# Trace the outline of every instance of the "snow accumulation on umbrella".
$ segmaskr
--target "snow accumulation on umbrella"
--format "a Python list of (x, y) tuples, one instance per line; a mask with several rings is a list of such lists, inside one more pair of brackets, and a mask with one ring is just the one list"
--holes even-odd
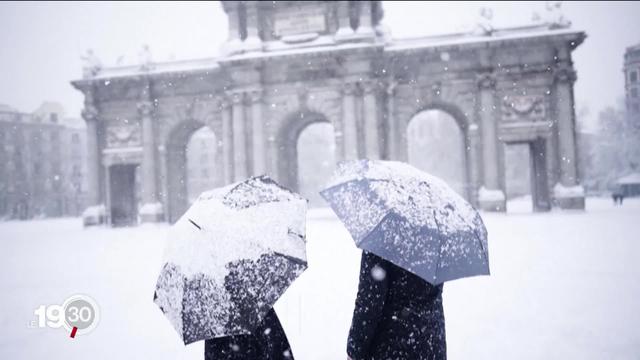
[(479, 213), (443, 181), (404, 163), (387, 161), (358, 160), (341, 163), (327, 188), (322, 193), (354, 239), (356, 245), (416, 274), (433, 284), (465, 277), (489, 273), (487, 233)]
[[(236, 185), (232, 185), (203, 193), (183, 216), (169, 231), (169, 240), (166, 252), (171, 255), (171, 261), (180, 266), (184, 274), (189, 275), (204, 271), (209, 274), (214, 274), (219, 278), (227, 274), (226, 264), (238, 258), (258, 259), (263, 253), (271, 251), (296, 257), (302, 260), (306, 259), (305, 250), (299, 244), (305, 233), (305, 219), (299, 215), (306, 213), (306, 201), (300, 197), (272, 199), (257, 206), (257, 198), (249, 193), (243, 196), (236, 192), (228, 194)], [(201, 256), (202, 252), (216, 256), (211, 257)], [(193, 224), (199, 225), (200, 230)]]
[(354, 224), (350, 227), (347, 223), (347, 229), (371, 229), (379, 223), (382, 218), (392, 211), (402, 214), (413, 226), (427, 226), (438, 229), (445, 234), (476, 228), (481, 220), (476, 211), (469, 203), (456, 193), (442, 180), (405, 163), (390, 161), (378, 161), (360, 160), (353, 162), (344, 162), (339, 165), (334, 176), (330, 181), (328, 188), (351, 182), (368, 181), (371, 188), (379, 197), (376, 201), (354, 194), (349, 196), (349, 201), (356, 201), (367, 207), (362, 209), (361, 216), (357, 217), (364, 224)]
[(220, 336), (250, 333), (291, 283), (306, 267), (305, 232), (306, 200), (296, 194), (284, 189), (267, 177), (258, 177), (201, 194), (191, 207), (169, 230), (164, 267), (158, 280), (155, 300), (186, 343)]

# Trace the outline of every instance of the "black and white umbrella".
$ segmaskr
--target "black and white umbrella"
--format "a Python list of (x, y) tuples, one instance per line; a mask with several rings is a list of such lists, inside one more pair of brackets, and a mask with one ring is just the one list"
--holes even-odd
[(265, 175), (203, 193), (177, 222), (170, 229), (164, 264), (157, 282), (154, 300), (175, 328), (185, 344), (218, 337), (251, 333), (288, 287), (307, 268), (305, 233), (306, 200), (299, 195), (281, 186)]
[(373, 253), (421, 277), (428, 282), (435, 285), (451, 280), (476, 275), (489, 274), (487, 231), (478, 212), (443, 181), (404, 163), (387, 161), (356, 160), (340, 164), (328, 188), (320, 192), (344, 224), (359, 248)]

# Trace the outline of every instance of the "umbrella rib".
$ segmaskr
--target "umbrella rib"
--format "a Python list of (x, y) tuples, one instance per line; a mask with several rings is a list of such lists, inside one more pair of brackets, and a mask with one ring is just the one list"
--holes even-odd
[(194, 225), (194, 226), (200, 230), (202, 230), (201, 226), (200, 226), (193, 221), (194, 220), (188, 219), (190, 223)]
[(305, 236), (301, 234), (297, 233), (293, 230), (290, 228), (288, 228), (287, 234), (289, 235), (293, 235), (297, 237), (302, 240), (302, 241), (306, 243)]
[(387, 181), (384, 179), (380, 179), (370, 178), (364, 177), (366, 178), (358, 179), (347, 179), (347, 180), (330, 186), (325, 188), (319, 192), (321, 194), (320, 195), (324, 196), (323, 193), (328, 193), (337, 188), (344, 187), (346, 184), (353, 183), (364, 180), (366, 180), (368, 185), (371, 182), (383, 181)]
[(279, 252), (273, 251), (273, 252), (275, 255), (283, 257), (288, 260), (298, 265), (306, 265), (306, 262), (300, 259), (293, 256), (287, 255)]
[(440, 268), (442, 256), (442, 238), (443, 238), (440, 231), (440, 227), (438, 223), (436, 211), (437, 210), (433, 209), (434, 217), (434, 221), (436, 225), (437, 234), (439, 235), (439, 240), (440, 240), (439, 244), (438, 253), (438, 260), (435, 271), (434, 278), (434, 282), (438, 280), (438, 273)]
[[(474, 235), (476, 235), (476, 237), (480, 244), (481, 249), (485, 259), (486, 263), (489, 264), (488, 251), (488, 249), (486, 249), (483, 243), (482, 238), (478, 233), (477, 228), (474, 227)], [(483, 222), (481, 217), (480, 216), (480, 221), (483, 227), (485, 227), (485, 231), (486, 231), (486, 227)]]

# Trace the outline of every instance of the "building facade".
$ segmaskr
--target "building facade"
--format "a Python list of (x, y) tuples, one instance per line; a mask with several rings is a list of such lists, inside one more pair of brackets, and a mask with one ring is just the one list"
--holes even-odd
[[(221, 4), (229, 19), (229, 37), (218, 58), (184, 62), (146, 63), (137, 66), (106, 68), (87, 64), (84, 78), (71, 83), (86, 96), (83, 114), (88, 129), (89, 199), (91, 206), (105, 208), (108, 222), (119, 209), (137, 209), (143, 221), (176, 220), (188, 206), (184, 149), (192, 133), (206, 125), (218, 136), (215, 164), (227, 184), (255, 174), (268, 173), (284, 185), (298, 189), (297, 140), (302, 130), (316, 121), (333, 125), (337, 160), (362, 158), (408, 160), (407, 126), (422, 111), (437, 110), (449, 114), (460, 130), (463, 153), (459, 166), (464, 175), (462, 194), (473, 204), (488, 211), (505, 211), (505, 169), (504, 144), (525, 144), (530, 147), (533, 201), (535, 210), (544, 211), (554, 206), (565, 208), (585, 208), (577, 161), (573, 85), (577, 78), (570, 53), (585, 40), (585, 33), (567, 28), (565, 24), (549, 23), (498, 30), (485, 26), (474, 32), (408, 39), (391, 39), (382, 24), (383, 13), (380, 1), (335, 1), (283, 2), (226, 1)], [(141, 176), (141, 204), (131, 204), (135, 169), (139, 165)], [(138, 214), (130, 210), (125, 221), (134, 222)]]
[(624, 66), (623, 70), (625, 78), (625, 98), (627, 110), (632, 119), (638, 119), (639, 123), (635, 125), (640, 126), (640, 44), (635, 45), (627, 48), (624, 57)]
[(0, 217), (8, 219), (27, 219), (41, 217), (78, 216), (86, 206), (85, 198), (87, 189), (86, 176), (86, 136), (84, 123), (79, 119), (63, 118), (60, 112), (46, 112), (42, 107), (33, 113), (22, 113), (5, 106), (0, 111)]

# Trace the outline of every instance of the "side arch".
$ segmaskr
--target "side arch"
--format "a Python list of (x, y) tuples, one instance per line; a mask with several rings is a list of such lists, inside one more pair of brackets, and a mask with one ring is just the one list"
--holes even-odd
[(319, 112), (309, 110), (293, 112), (286, 117), (278, 132), (277, 140), (278, 157), (277, 172), (279, 181), (285, 186), (296, 191), (299, 191), (298, 172), (298, 156), (297, 141), (302, 131), (311, 124), (318, 123), (328, 123), (334, 125), (334, 139), (335, 137), (335, 125), (323, 114)]
[(473, 204), (475, 204), (475, 195), (476, 191), (473, 179), (477, 164), (474, 163), (476, 146), (472, 138), (470, 129), (473, 128), (472, 124), (460, 107), (449, 102), (441, 101), (430, 101), (413, 111), (406, 119), (401, 130), (403, 147), (406, 152), (406, 161), (409, 162), (409, 139), (408, 135), (409, 125), (421, 114), (431, 111), (438, 111), (448, 115), (455, 121), (460, 131), (461, 140), (462, 166), (463, 171), (461, 195)]
[(177, 221), (187, 209), (189, 205), (187, 183), (187, 165), (186, 148), (193, 133), (202, 128), (205, 124), (199, 121), (193, 120), (184, 120), (175, 125), (169, 132), (166, 141), (166, 200), (167, 198), (166, 210), (167, 218), (170, 223)]
[(407, 123), (417, 115), (423, 111), (434, 110), (439, 110), (445, 112), (453, 117), (465, 135), (468, 131), (469, 127), (471, 123), (469, 119), (462, 109), (458, 106), (448, 101), (434, 100), (426, 103), (414, 110), (412, 114), (408, 117), (409, 121)]

